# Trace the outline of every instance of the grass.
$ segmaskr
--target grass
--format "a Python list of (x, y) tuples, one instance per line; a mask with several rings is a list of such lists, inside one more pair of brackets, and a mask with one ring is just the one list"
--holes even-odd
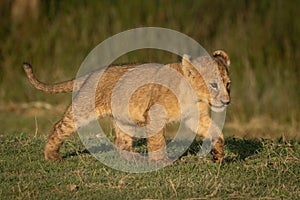
[(69, 198), (76, 199), (164, 199), (181, 199), (232, 198), (255, 198), (268, 199), (272, 198), (295, 199), (300, 197), (299, 181), (300, 170), (299, 166), (300, 162), (300, 144), (296, 142), (263, 140), (227, 138), (226, 143), (226, 153), (225, 162), (221, 165), (212, 163), (209, 158), (201, 159), (191, 151), (179, 160), (175, 164), (153, 172), (138, 174), (133, 174), (117, 171), (102, 164), (89, 154), (83, 153), (84, 148), (76, 135), (66, 142), (62, 149), (62, 154), (66, 156), (63, 162), (44, 162), (42, 150), (46, 139), (40, 135), (32, 136), (22, 133), (16, 136), (1, 135), (0, 195), (1, 199), (65, 199)]

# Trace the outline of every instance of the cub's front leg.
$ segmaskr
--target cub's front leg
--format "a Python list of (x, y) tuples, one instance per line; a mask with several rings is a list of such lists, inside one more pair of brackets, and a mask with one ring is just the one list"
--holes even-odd
[(159, 162), (172, 163), (172, 161), (167, 157), (166, 148), (166, 142), (163, 133), (163, 129), (156, 134), (147, 138), (147, 144), (149, 159), (150, 162), (154, 161), (155, 162)]
[(199, 127), (198, 125), (197, 135), (204, 139), (204, 142), (208, 140), (211, 144), (211, 149), (210, 153), (212, 154), (213, 160), (214, 161), (218, 163), (221, 163), (224, 157), (224, 137), (222, 132), (218, 126), (214, 123), (210, 116), (208, 112), (204, 112), (200, 114)]
[[(166, 144), (165, 139), (163, 134), (163, 130), (161, 130), (161, 131), (154, 135), (147, 138), (148, 157), (148, 161), (151, 162), (163, 162), (168, 163), (172, 162), (168, 159), (166, 152)], [(115, 145), (121, 156), (128, 160), (144, 160), (144, 158), (137, 153), (135, 154), (130, 154), (134, 152), (133, 143), (134, 138), (128, 134), (124, 133), (118, 126), (116, 122), (114, 122), (114, 128), (116, 133), (115, 144)]]
[(211, 144), (211, 149), (210, 153), (212, 154), (213, 160), (214, 161), (220, 163), (222, 162), (224, 155), (224, 137), (222, 132), (215, 124), (211, 119), (207, 120), (204, 121), (206, 121), (205, 123), (207, 124), (200, 124), (201, 127), (199, 128), (197, 133), (200, 137), (204, 138), (204, 142), (208, 140)]
[(214, 141), (214, 140), (212, 141), (213, 145), (213, 147), (211, 151), (212, 157), (213, 155), (213, 160), (218, 163), (221, 163), (223, 161), (224, 155), (224, 139), (223, 134), (221, 135)]
[(119, 127), (115, 121), (114, 122), (114, 129), (116, 134), (114, 143), (117, 148), (122, 151), (123, 150), (130, 152), (134, 151), (133, 150), (133, 137), (123, 132)]

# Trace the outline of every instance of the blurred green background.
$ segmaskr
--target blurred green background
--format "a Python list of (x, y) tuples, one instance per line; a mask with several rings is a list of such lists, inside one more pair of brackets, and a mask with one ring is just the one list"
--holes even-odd
[[(277, 138), (283, 136), (291, 138), (299, 138), (300, 103), (300, 26), (299, 13), (300, 1), (262, 0), (217, 1), (201, 0), (169, 0), (159, 1), (127, 0), (87, 1), (74, 0), (70, 1), (48, 0), (16, 0), (12, 1), (2, 0), (0, 4), (0, 87), (0, 134), (10, 134), (23, 132), (47, 134), (53, 123), (61, 117), (65, 108), (71, 101), (71, 94), (52, 95), (43, 93), (34, 89), (28, 82), (21, 66), (24, 61), (30, 62), (33, 66), (38, 78), (46, 82), (58, 82), (75, 77), (77, 71), (82, 61), (96, 45), (113, 35), (132, 28), (153, 26), (158, 27), (163, 27), (179, 31), (195, 39), (210, 53), (217, 49), (224, 49), (231, 57), (232, 103), (228, 109), (226, 123), (224, 132), (226, 136), (232, 135), (244, 137), (258, 137)], [(166, 63), (178, 58), (163, 52), (154, 50), (146, 50), (131, 53), (120, 58), (117, 62), (145, 62), (150, 61)]]

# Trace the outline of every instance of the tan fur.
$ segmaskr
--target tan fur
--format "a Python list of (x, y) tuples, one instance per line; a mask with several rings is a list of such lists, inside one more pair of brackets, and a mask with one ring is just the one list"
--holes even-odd
[[(215, 161), (220, 162), (224, 155), (223, 150), (224, 140), (222, 132), (212, 121), (210, 114), (210, 109), (217, 111), (221, 111), (229, 104), (230, 100), (229, 90), (230, 88), (230, 79), (228, 73), (230, 62), (229, 58), (225, 52), (219, 50), (213, 53), (213, 60), (206, 56), (195, 59), (191, 59), (185, 55), (180, 63), (169, 64), (168, 66), (184, 76), (187, 81), (189, 82), (196, 94), (198, 99), (197, 105), (201, 113), (197, 133), (200, 137), (205, 137), (209, 128), (213, 131), (212, 139), (215, 145), (211, 152)], [(150, 122), (148, 110), (151, 106), (158, 104), (162, 105), (166, 111), (166, 122), (172, 122), (180, 120), (181, 111), (178, 100), (172, 91), (167, 88), (157, 84), (146, 84), (135, 91), (130, 99), (129, 106), (130, 114), (134, 122), (140, 126), (144, 126)], [(124, 65), (122, 66), (113, 66), (109, 67), (104, 71), (96, 89), (95, 102), (96, 116), (111, 115), (112, 111), (111, 104), (112, 92), (117, 83), (123, 75), (138, 65)], [(59, 150), (65, 139), (73, 133), (76, 129), (73, 120), (72, 104), (67, 109), (62, 119), (55, 124), (50, 133), (44, 150), (46, 160), (61, 160), (59, 154)], [(52, 93), (67, 92), (73, 91), (74, 80), (64, 82), (56, 84), (48, 84), (42, 83), (35, 78), (30, 64), (25, 63), (24, 68), (29, 79), (33, 86), (43, 91)], [(147, 139), (147, 144), (150, 160), (167, 160), (165, 151), (166, 145), (162, 130)], [(115, 144), (118, 148), (123, 150), (132, 151), (133, 139), (128, 133), (124, 133), (114, 121), (114, 126), (116, 134)], [(79, 90), (78, 95), (83, 95), (80, 89), (82, 85), (87, 80), (95, 78), (92, 74), (81, 77), (77, 80), (78, 82), (74, 90)], [(89, 113), (94, 112), (91, 108), (86, 108), (84, 112), (80, 113), (81, 117), (88, 119)], [(197, 69), (201, 72), (207, 82), (204, 81)], [(217, 84), (217, 89), (213, 87), (213, 83)], [(183, 93), (185, 88), (180, 88)]]

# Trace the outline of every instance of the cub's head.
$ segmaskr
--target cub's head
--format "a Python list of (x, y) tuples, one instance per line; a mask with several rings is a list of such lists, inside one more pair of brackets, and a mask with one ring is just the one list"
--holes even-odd
[(207, 103), (211, 108), (214, 112), (219, 112), (223, 111), (230, 102), (230, 86), (231, 82), (229, 76), (229, 72), (230, 60), (227, 54), (224, 51), (218, 50), (213, 53), (212, 57), (208, 56), (203, 56), (193, 59), (189, 55), (184, 55), (182, 61), (182, 70), (185, 77), (189, 82), (195, 91), (200, 101)]

